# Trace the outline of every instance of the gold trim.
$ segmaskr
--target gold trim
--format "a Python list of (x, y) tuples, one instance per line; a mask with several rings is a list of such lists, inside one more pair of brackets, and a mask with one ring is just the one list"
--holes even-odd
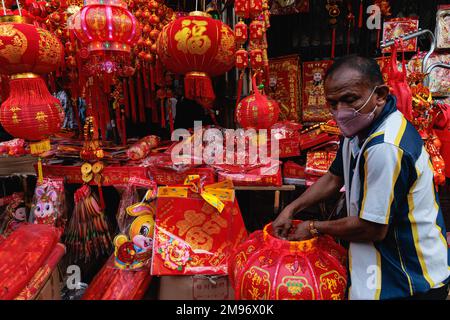
[(197, 72), (193, 71), (195, 72), (190, 72), (186, 73), (185, 77), (186, 76), (201, 76), (208, 77), (208, 74), (204, 72)]
[(5, 16), (0, 16), (0, 23), (8, 23), (6, 22), (18, 23), (33, 24), (33, 19), (30, 19), (32, 18), (16, 15), (7, 15)]
[(189, 13), (189, 16), (196, 16), (205, 17), (212, 18), (212, 16), (206, 12), (200, 11), (193, 11)]
[(21, 74), (17, 74), (11, 75), (10, 80), (23, 79), (28, 79), (39, 78), (40, 76), (34, 73), (19, 73)]

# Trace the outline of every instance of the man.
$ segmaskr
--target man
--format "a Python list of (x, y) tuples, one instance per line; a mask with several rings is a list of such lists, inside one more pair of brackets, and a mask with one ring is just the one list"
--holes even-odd
[[(327, 234), (349, 242), (349, 299), (445, 299), (448, 293), (449, 267), (448, 252), (443, 217), (434, 185), (432, 164), (417, 131), (396, 108), (396, 98), (390, 95), (388, 87), (384, 84), (379, 67), (374, 60), (355, 56), (349, 56), (336, 61), (328, 71), (325, 80), (325, 93), (328, 105), (345, 138), (341, 143), (337, 156), (328, 173), (319, 180), (283, 210), (273, 224), (275, 233), (278, 237), (293, 240), (305, 240), (322, 233)], [(344, 184), (346, 192), (347, 217), (333, 221), (304, 221), (290, 234), (291, 222), (294, 214), (338, 192)]]

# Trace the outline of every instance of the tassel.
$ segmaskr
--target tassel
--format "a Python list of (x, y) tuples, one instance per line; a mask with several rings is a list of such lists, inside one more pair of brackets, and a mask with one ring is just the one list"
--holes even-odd
[(185, 75), (184, 83), (185, 85), (185, 95), (187, 99), (202, 101), (202, 105), (207, 108), (211, 106), (213, 101), (215, 100), (215, 96), (212, 85), (211, 80), (206, 73), (198, 72), (190, 72)]
[(244, 71), (240, 71), (240, 73), (238, 81), (236, 100), (236, 108), (239, 103), (241, 98), (241, 96), (243, 85), (243, 81)]
[(37, 165), (38, 169), (38, 179), (37, 183), (40, 184), (44, 183), (43, 182), (43, 174), (42, 161), (41, 157), (38, 157), (38, 161)]
[(174, 122), (172, 108), (173, 107), (172, 103), (173, 103), (172, 99), (168, 99), (168, 106), (169, 104), (168, 110), (169, 116), (170, 134), (171, 132), (171, 135), (174, 130)]
[(161, 98), (160, 101), (161, 117), (161, 128), (166, 128), (166, 124), (165, 121), (166, 123), (164, 108), (164, 98)]
[(128, 82), (127, 78), (125, 78), (122, 80), (123, 86), (124, 102), (125, 110), (125, 114), (128, 119), (130, 116), (129, 96)]
[(149, 81), (148, 77), (149, 75), (148, 66), (144, 66), (142, 72), (144, 84), (144, 88), (146, 89), (145, 91), (147, 92), (149, 88)]
[(122, 131), (122, 125), (121, 121), (120, 108), (119, 103), (115, 102), (117, 103), (114, 103), (114, 108), (113, 106), (115, 113), (115, 119), (116, 123), (117, 131), (121, 139)]
[(106, 208), (104, 199), (103, 192), (101, 184), (98, 184), (99, 200), (100, 207), (102, 211)]
[(363, 25), (363, 0), (360, 0), (359, 17), (358, 24), (358, 28), (361, 29)]
[(155, 98), (155, 93), (153, 90), (151, 93), (151, 99), (150, 99), (152, 111), (152, 123), (157, 123), (159, 122), (157, 106)]
[(122, 144), (124, 147), (127, 143), (126, 126), (125, 117), (125, 113), (123, 109), (121, 109), (121, 113), (122, 131)]
[(142, 80), (141, 73), (139, 70), (137, 73), (137, 83), (136, 83), (138, 94), (138, 100), (139, 118), (139, 122), (141, 123), (145, 123), (145, 110), (143, 93), (142, 88)]
[(149, 75), (150, 77), (150, 81), (151, 91), (154, 92), (155, 90), (155, 77), (154, 66), (152, 66), (154, 65), (150, 66), (150, 71)]
[(135, 93), (134, 88), (135, 90), (133, 78), (131, 76), (129, 79), (129, 91), (131, 103), (130, 108), (131, 106), (131, 112), (132, 122), (135, 123), (137, 122), (136, 106)]
[(336, 29), (334, 26), (332, 29), (332, 42), (331, 47), (332, 45), (331, 55), (331, 59), (334, 59), (335, 57), (335, 53), (336, 37)]

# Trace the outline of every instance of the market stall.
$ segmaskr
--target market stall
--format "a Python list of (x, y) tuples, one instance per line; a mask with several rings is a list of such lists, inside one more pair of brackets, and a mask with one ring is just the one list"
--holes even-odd
[[(0, 10), (0, 138), (0, 177), (3, 188), (0, 203), (0, 267), (1, 299), (168, 300), (346, 299), (348, 257), (345, 243), (324, 235), (303, 242), (278, 239), (270, 226), (282, 209), (326, 174), (335, 159), (343, 136), (327, 105), (324, 89), (324, 75), (338, 57), (353, 53), (376, 58), (391, 93), (397, 97), (397, 107), (418, 131), (430, 158), (445, 224), (450, 230), (450, 6), (443, 1), (277, 0), (221, 0), (185, 1), (165, 0), (3, 1)], [(345, 215), (345, 187), (336, 196), (303, 211), (301, 219), (333, 220)], [(27, 270), (11, 278), (16, 263)]]

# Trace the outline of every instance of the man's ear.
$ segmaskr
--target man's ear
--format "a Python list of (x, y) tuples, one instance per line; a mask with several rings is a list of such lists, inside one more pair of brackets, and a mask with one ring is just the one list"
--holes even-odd
[(387, 97), (389, 94), (389, 87), (385, 84), (381, 85), (379, 85), (376, 90), (377, 96), (377, 105), (380, 106), (384, 105), (386, 102)]

